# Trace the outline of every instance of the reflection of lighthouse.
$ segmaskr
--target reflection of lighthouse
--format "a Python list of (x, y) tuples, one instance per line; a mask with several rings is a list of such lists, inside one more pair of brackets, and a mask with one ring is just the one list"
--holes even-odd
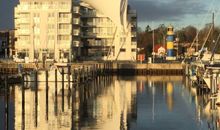
[(173, 26), (169, 25), (171, 26), (168, 26), (167, 31), (167, 58), (165, 59), (170, 60), (174, 60), (175, 59), (174, 54), (174, 48), (173, 50), (174, 46), (174, 30)]
[(171, 82), (168, 82), (167, 85), (167, 102), (168, 110), (171, 111), (172, 111), (173, 107), (173, 86)]

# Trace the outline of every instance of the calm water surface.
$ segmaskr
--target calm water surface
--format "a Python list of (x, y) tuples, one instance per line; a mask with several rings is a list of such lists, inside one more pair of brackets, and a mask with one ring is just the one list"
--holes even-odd
[(49, 82), (47, 86), (45, 82), (38, 82), (37, 86), (33, 83), (26, 83), (22, 94), (22, 85), (10, 85), (7, 96), (5, 88), (0, 88), (0, 129), (31, 130), (91, 130), (172, 130), (215, 130), (219, 129), (218, 109), (210, 110), (210, 102), (207, 96), (202, 96), (196, 92), (196, 89), (191, 86), (186, 78), (174, 76), (159, 76), (149, 77), (145, 76), (139, 77), (110, 77), (100, 77), (93, 81), (89, 81), (82, 85), (70, 85), (70, 87), (66, 81), (63, 85), (62, 82)]

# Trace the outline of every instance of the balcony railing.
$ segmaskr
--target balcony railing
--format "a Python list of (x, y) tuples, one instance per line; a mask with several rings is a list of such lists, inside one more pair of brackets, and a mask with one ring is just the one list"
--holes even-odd
[(92, 17), (96, 16), (96, 12), (92, 11), (82, 11), (82, 17)]
[(18, 35), (30, 35), (30, 30), (26, 29), (22, 29), (18, 30)]
[(74, 6), (73, 9), (73, 13), (79, 14), (80, 12), (80, 7), (78, 6)]
[(59, 18), (59, 22), (62, 23), (71, 23), (72, 22), (71, 18)]
[(80, 35), (80, 31), (76, 29), (73, 30), (73, 35), (75, 36), (79, 36)]
[(78, 18), (73, 18), (73, 24), (77, 24), (76, 25), (80, 24), (80, 19)]
[(73, 47), (80, 47), (80, 41), (73, 41)]
[(19, 18), (18, 21), (20, 23), (30, 23), (30, 19), (26, 18)]
[(71, 29), (59, 29), (59, 34), (71, 34)]

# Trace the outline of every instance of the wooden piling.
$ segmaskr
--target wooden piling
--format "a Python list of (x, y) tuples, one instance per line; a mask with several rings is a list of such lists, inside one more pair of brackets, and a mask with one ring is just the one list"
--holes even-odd
[(35, 84), (35, 127), (39, 126), (38, 125), (38, 73), (36, 70), (34, 74), (35, 76), (35, 82), (34, 80)]
[(62, 66), (62, 74), (61, 72), (62, 76), (62, 112), (64, 112), (64, 68)]
[(48, 88), (49, 90), (48, 86), (49, 88), (48, 84), (48, 80), (49, 76), (48, 78), (49, 74), (48, 76), (48, 70), (44, 71), (46, 72), (46, 77), (45, 75), (46, 79), (46, 119), (48, 122), (48, 106), (49, 102), (48, 101)]
[(24, 79), (24, 74), (22, 74), (22, 130), (25, 130), (25, 92)]
[(58, 114), (58, 105), (57, 92), (57, 69), (55, 69), (55, 105), (54, 109), (56, 110), (54, 110), (55, 112), (56, 117)]

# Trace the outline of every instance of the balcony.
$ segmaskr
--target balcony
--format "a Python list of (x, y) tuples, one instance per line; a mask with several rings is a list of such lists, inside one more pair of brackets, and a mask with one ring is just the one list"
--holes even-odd
[(59, 34), (69, 34), (69, 36), (72, 32), (72, 30), (70, 29), (59, 29), (58, 33), (59, 31)]
[(69, 39), (68, 41), (60, 40), (59, 43), (59, 48), (62, 49), (69, 49), (71, 46), (71, 41)]
[(72, 22), (71, 18), (59, 18), (59, 23), (71, 23)]
[(80, 24), (80, 19), (78, 18), (73, 18), (73, 24), (78, 25)]
[(95, 17), (96, 16), (96, 12), (94, 11), (83, 11), (82, 13), (82, 17)]
[(136, 46), (137, 44), (137, 42), (133, 41), (132, 40), (131, 44)]
[(30, 6), (28, 5), (20, 5), (18, 6), (16, 11), (21, 12), (29, 12), (30, 10)]
[(62, 12), (71, 12), (71, 7), (72, 9), (71, 5), (65, 5), (67, 6), (62, 6), (58, 7), (59, 11)]
[(78, 14), (80, 14), (80, 7), (78, 6), (74, 6), (73, 9), (73, 13)]
[(30, 23), (30, 19), (28, 18), (19, 18), (18, 21), (18, 23), (22, 24), (26, 23)]
[(133, 37), (137, 37), (137, 36), (136, 32), (132, 32), (131, 35)]
[(18, 30), (18, 35), (30, 35), (30, 30), (26, 29), (22, 29)]
[(73, 47), (80, 47), (80, 41), (73, 41)]
[(73, 35), (75, 36), (79, 36), (80, 35), (80, 31), (76, 29), (73, 30)]
[(82, 36), (84, 38), (112, 38), (115, 37), (111, 34), (105, 33), (100, 33), (86, 32), (88, 33), (83, 33)]

